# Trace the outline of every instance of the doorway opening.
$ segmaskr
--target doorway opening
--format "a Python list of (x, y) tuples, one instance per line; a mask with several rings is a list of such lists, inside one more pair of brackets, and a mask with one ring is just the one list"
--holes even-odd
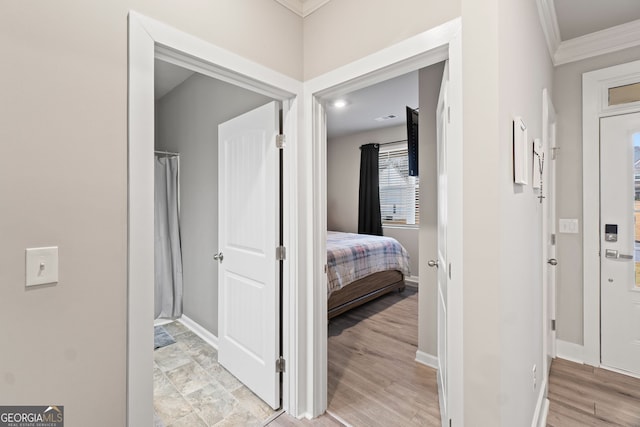
[[(435, 257), (437, 250), (437, 176), (436, 167), (437, 107), (445, 64), (441, 62), (352, 92), (335, 94), (326, 102), (327, 120), (327, 207), (329, 299), (327, 413), (347, 423), (367, 423), (433, 424), (440, 421), (437, 374), (436, 309), (437, 290), (433, 273), (426, 265), (426, 257)], [(367, 176), (362, 174), (368, 163), (359, 164), (362, 157), (377, 153), (376, 173), (383, 239), (361, 230), (364, 213), (379, 209), (358, 204)], [(339, 254), (359, 252), (359, 248), (367, 248), (368, 257), (362, 259), (363, 269), (358, 271), (358, 279), (340, 274), (351, 261)], [(403, 249), (385, 252), (394, 260), (373, 258), (377, 245), (384, 242)], [(399, 254), (408, 254), (407, 270), (393, 262)], [(402, 272), (404, 282), (399, 289), (395, 286), (397, 278), (387, 271), (395, 269)], [(417, 127), (418, 140), (411, 157), (409, 140)], [(373, 407), (379, 407), (380, 414), (373, 415)], [(367, 273), (384, 268), (384, 273)], [(380, 274), (389, 274), (388, 280)]]
[[(448, 221), (452, 231), (447, 234), (448, 259), (444, 270), (456, 274), (448, 274), (450, 284), (447, 288), (449, 307), (446, 314), (447, 327), (447, 390), (438, 394), (440, 398), (449, 402), (441, 407), (442, 422), (448, 424), (450, 419), (455, 424), (463, 424), (462, 379), (462, 292), (462, 122), (461, 56), (459, 32), (461, 21), (455, 20), (391, 48), (305, 83), (305, 92), (309, 93), (307, 109), (309, 137), (313, 143), (312, 147), (315, 172), (312, 178), (310, 193), (314, 196), (313, 241), (313, 277), (316, 284), (326, 284), (325, 269), (327, 265), (327, 193), (326, 182), (327, 142), (325, 113), (329, 104), (337, 95), (349, 93), (395, 77), (433, 65), (449, 59), (450, 81), (448, 94), (450, 109), (446, 110), (451, 122), (448, 128), (447, 158), (448, 184), (446, 195), (449, 202)], [(312, 415), (318, 415), (327, 409), (327, 293), (325, 287), (316, 285), (313, 291), (313, 338), (310, 362), (313, 372), (313, 397)]]
[[(147, 17), (130, 11), (129, 20), (129, 200), (128, 227), (129, 231), (128, 312), (127, 415), (128, 425), (150, 425), (153, 421), (153, 355), (154, 271), (153, 194), (154, 188), (153, 153), (155, 148), (154, 63), (156, 59), (201, 74), (193, 81), (205, 78), (213, 78), (220, 84), (230, 85), (282, 103), (282, 127), (288, 138), (288, 149), (282, 153), (282, 213), (283, 217), (282, 242), (292, 253), (281, 270), (283, 311), (282, 324), (286, 330), (291, 323), (297, 323), (290, 308), (296, 304), (297, 295), (290, 285), (295, 269), (297, 248), (295, 239), (297, 219), (295, 165), (297, 146), (297, 98), (300, 92), (299, 83), (275, 72)], [(292, 396), (297, 396), (295, 368), (282, 375), (282, 406), (297, 414), (298, 408), (290, 405)], [(296, 352), (291, 351), (291, 336), (283, 333), (282, 354), (295, 367)], [(202, 322), (201, 334), (206, 336), (207, 324), (214, 316), (207, 317), (202, 309), (193, 324)], [(185, 153), (182, 157), (183, 182), (186, 178)], [(275, 361), (268, 366), (275, 377)], [(187, 197), (182, 191), (182, 212)], [(280, 241), (278, 235), (273, 246), (273, 251)], [(275, 144), (275, 135), (268, 134)], [(201, 304), (214, 303), (205, 299)], [(211, 161), (204, 156), (198, 160)], [(278, 336), (274, 335), (273, 342), (277, 343)], [(212, 342), (217, 337), (211, 332)], [(281, 121), (274, 116), (275, 123)]]
[[(260, 397), (252, 392), (251, 378), (242, 380), (242, 373), (229, 366), (225, 337), (220, 333), (227, 322), (225, 301), (217, 295), (225, 295), (220, 288), (219, 277), (225, 277), (220, 270), (227, 265), (232, 256), (220, 243), (220, 236), (227, 230), (219, 213), (229, 201), (221, 201), (224, 185), (219, 180), (224, 159), (219, 156), (220, 125), (272, 101), (268, 97), (161, 60), (155, 59), (155, 170), (156, 174), (155, 227), (155, 320), (175, 320), (161, 327), (178, 343), (154, 350), (154, 408), (165, 425), (181, 422), (212, 424), (224, 420), (251, 423), (264, 422), (280, 404), (273, 390)], [(162, 203), (164, 194), (180, 197), (180, 210), (175, 222), (163, 221), (166, 213), (177, 212), (177, 202), (173, 200), (174, 207)], [(180, 162), (180, 181), (175, 183), (162, 174), (168, 162)], [(254, 214), (243, 206), (234, 206), (234, 218), (247, 222)], [(278, 188), (277, 171), (272, 171), (272, 191)], [(172, 277), (180, 284), (168, 289), (159, 285), (168, 283)], [(224, 250), (227, 258), (227, 264), (222, 263), (220, 257)], [(270, 125), (280, 127), (276, 116)], [(175, 260), (162, 257), (169, 251)], [(162, 268), (169, 264), (176, 264), (173, 269)], [(273, 301), (272, 306), (279, 307), (279, 301)], [(268, 405), (259, 398), (271, 400)], [(234, 178), (232, 185), (241, 185)]]

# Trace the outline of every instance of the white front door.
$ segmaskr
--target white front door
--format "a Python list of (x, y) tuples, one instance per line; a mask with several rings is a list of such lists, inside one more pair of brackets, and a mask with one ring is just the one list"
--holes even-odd
[(601, 163), (600, 167), (601, 219), (600, 224), (601, 242), (601, 361), (603, 365), (640, 375), (640, 195), (640, 113), (602, 118), (600, 124), (600, 147)]
[(279, 271), (276, 250), (279, 240), (279, 154), (276, 145), (276, 136), (279, 132), (279, 106), (275, 101), (219, 125), (219, 255), (219, 289), (218, 314), (219, 363), (274, 409), (280, 406), (279, 376), (276, 372), (276, 361), (279, 357)]
[(437, 261), (438, 271), (438, 292), (437, 296), (438, 312), (438, 372), (440, 388), (440, 398), (444, 412), (443, 419), (447, 420), (448, 394), (448, 366), (447, 362), (448, 352), (448, 310), (448, 279), (447, 236), (448, 212), (447, 158), (448, 110), (448, 61), (445, 65), (437, 109), (437, 215), (438, 257)]

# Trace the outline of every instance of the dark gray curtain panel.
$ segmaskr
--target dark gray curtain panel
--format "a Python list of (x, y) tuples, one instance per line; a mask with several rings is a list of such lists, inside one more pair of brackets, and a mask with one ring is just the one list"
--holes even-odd
[(383, 235), (380, 206), (379, 185), (379, 167), (378, 163), (379, 155), (379, 144), (367, 144), (360, 147), (361, 151), (360, 179), (359, 186), (359, 197), (358, 230), (358, 234)]

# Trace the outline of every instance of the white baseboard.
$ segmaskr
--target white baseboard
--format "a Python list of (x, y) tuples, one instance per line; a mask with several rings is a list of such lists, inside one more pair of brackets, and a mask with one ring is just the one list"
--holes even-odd
[(161, 326), (174, 322), (174, 319), (169, 319), (159, 318), (154, 320), (154, 326)]
[(599, 367), (606, 370), (635, 378), (640, 379), (640, 374), (638, 374), (631, 372), (611, 367), (604, 365), (601, 364)]
[(556, 353), (557, 357), (578, 363), (584, 364), (584, 346), (577, 344), (564, 341), (558, 339), (556, 342)]
[(437, 377), (438, 393), (439, 404), (441, 419), (441, 427), (451, 427), (448, 416), (447, 412), (447, 408), (445, 407), (444, 394), (444, 390), (442, 384), (442, 379), (439, 371), (436, 376)]
[(534, 427), (544, 427), (546, 426), (549, 407), (549, 401), (546, 397), (547, 395), (548, 382), (545, 378), (542, 385), (540, 388), (536, 406), (531, 426)]
[(265, 420), (262, 425), (265, 426), (269, 425), (270, 423), (279, 417), (285, 414), (285, 413), (284, 409), (279, 409), (281, 410), (278, 410)]
[(353, 426), (341, 417), (328, 409), (327, 408), (326, 413), (342, 424), (346, 427), (353, 427)]
[(417, 276), (410, 276), (404, 278), (405, 284), (407, 286), (413, 287), (417, 288), (419, 284), (419, 277)]
[(546, 427), (550, 408), (550, 400), (547, 398), (545, 398), (544, 401), (542, 414), (540, 418), (540, 420), (539, 427)]
[(415, 360), (420, 363), (435, 369), (438, 369), (438, 358), (430, 354), (418, 350), (416, 353), (416, 356)]
[(218, 351), (218, 337), (213, 334), (197, 323), (188, 317), (183, 314), (179, 321), (186, 327), (201, 338), (210, 345)]

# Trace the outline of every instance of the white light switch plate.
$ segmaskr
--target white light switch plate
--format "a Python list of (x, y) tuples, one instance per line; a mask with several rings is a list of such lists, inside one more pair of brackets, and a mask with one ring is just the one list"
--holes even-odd
[(559, 219), (559, 231), (560, 233), (564, 233), (577, 234), (579, 231), (579, 226), (578, 219)]
[(54, 283), (58, 283), (58, 247), (47, 247), (43, 248), (30, 248), (26, 249), (26, 286), (33, 286)]

